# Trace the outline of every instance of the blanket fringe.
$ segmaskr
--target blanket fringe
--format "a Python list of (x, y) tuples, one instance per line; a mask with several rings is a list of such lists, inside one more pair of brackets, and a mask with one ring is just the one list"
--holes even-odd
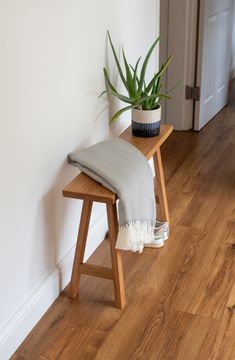
[(127, 224), (119, 227), (119, 231), (116, 244), (116, 249), (123, 250), (130, 250), (130, 251), (142, 253), (144, 248), (144, 245), (153, 242), (154, 238), (154, 231), (155, 221), (146, 221), (138, 220), (136, 221), (132, 221)]

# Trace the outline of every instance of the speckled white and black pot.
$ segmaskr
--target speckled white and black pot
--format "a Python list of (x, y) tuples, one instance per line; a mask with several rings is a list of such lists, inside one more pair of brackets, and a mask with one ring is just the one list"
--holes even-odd
[(161, 111), (161, 107), (158, 107), (160, 108), (154, 110), (150, 110), (132, 109), (132, 132), (134, 136), (141, 137), (152, 137), (158, 135), (160, 131)]

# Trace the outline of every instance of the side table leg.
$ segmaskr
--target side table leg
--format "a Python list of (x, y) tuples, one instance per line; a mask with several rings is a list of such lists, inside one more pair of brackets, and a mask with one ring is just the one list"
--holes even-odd
[(164, 176), (160, 147), (156, 152), (153, 157), (155, 170), (156, 181), (157, 189), (157, 193), (159, 201), (160, 213), (160, 220), (165, 221), (169, 224), (170, 220), (169, 214), (167, 197)]
[(86, 243), (89, 226), (90, 219), (92, 207), (92, 201), (86, 200), (84, 200), (82, 210), (79, 228), (78, 232), (77, 241), (74, 259), (71, 279), (69, 291), (69, 297), (71, 298), (75, 298), (78, 294), (79, 285), (81, 273), (80, 272), (80, 266), (83, 261)]
[(117, 213), (116, 204), (107, 204), (107, 211), (108, 219), (109, 233), (110, 247), (111, 251), (112, 265), (113, 277), (115, 293), (116, 305), (117, 308), (123, 309), (125, 305), (125, 296), (124, 279), (123, 274), (122, 261), (121, 252), (115, 248), (117, 238), (118, 230), (118, 226)]

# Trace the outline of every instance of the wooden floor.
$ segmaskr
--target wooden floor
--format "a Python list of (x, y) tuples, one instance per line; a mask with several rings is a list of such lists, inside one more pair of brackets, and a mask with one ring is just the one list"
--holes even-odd
[[(235, 360), (235, 98), (231, 98), (230, 104), (199, 133), (191, 132), (175, 132), (163, 148), (163, 154), (171, 218), (171, 236), (163, 249), (146, 249), (142, 255), (128, 253), (124, 253), (124, 264), (125, 282), (128, 302), (124, 311), (117, 310), (113, 305), (113, 293), (112, 282), (83, 276), (80, 294), (80, 298), (72, 301), (66, 297), (66, 291), (62, 294), (21, 346), (11, 359), (24, 360), (48, 359), (79, 360), (88, 359), (107, 360), (138, 360), (142, 359), (151, 360), (195, 360)], [(90, 260), (106, 266), (110, 264), (108, 241), (104, 240)]]

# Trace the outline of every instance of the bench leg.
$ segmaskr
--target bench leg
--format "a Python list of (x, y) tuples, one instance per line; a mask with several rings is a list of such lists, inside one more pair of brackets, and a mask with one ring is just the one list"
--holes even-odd
[(118, 230), (118, 226), (117, 213), (116, 204), (106, 204), (107, 208), (108, 223), (109, 231), (110, 248), (111, 250), (112, 265), (113, 277), (115, 294), (116, 304), (117, 308), (123, 309), (125, 305), (125, 293), (123, 273), (122, 262), (121, 252), (115, 248), (117, 238)]
[(78, 232), (77, 241), (74, 259), (71, 279), (69, 291), (69, 297), (71, 298), (75, 298), (78, 294), (79, 285), (81, 273), (80, 270), (80, 266), (83, 261), (86, 243), (89, 226), (90, 219), (92, 207), (92, 201), (86, 200), (84, 200), (82, 210), (79, 228)]
[(156, 152), (153, 157), (155, 170), (156, 180), (157, 190), (157, 194), (159, 202), (160, 212), (160, 220), (165, 221), (169, 223), (170, 219), (169, 214), (167, 197), (164, 176), (162, 161), (160, 147)]

